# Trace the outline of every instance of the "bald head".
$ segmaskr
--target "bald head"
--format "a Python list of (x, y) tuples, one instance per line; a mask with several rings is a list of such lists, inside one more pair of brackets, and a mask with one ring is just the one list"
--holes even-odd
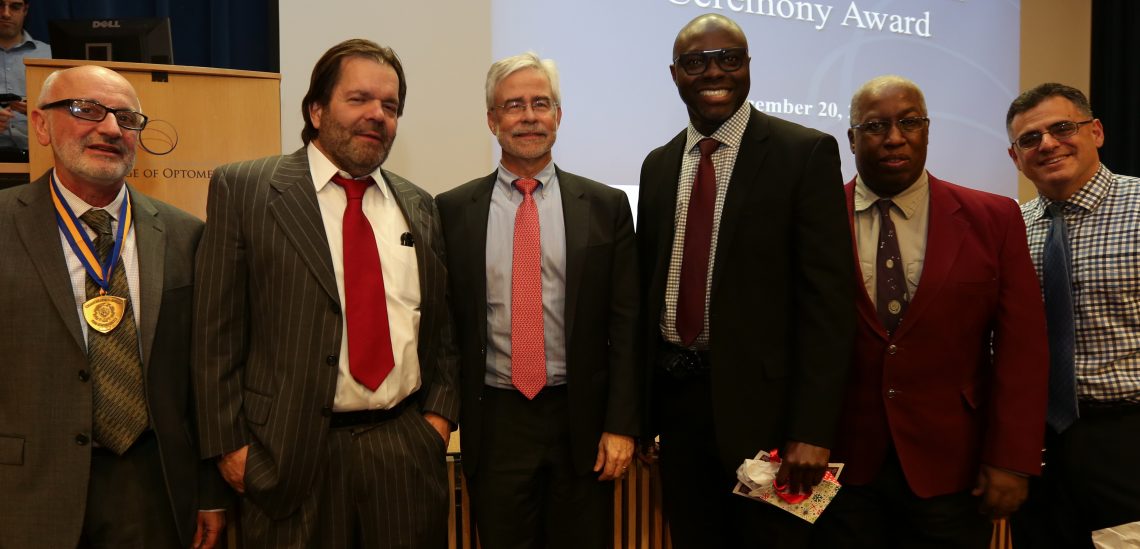
[(695, 37), (712, 32), (726, 32), (736, 37), (744, 47), (747, 47), (747, 41), (742, 29), (735, 21), (719, 14), (703, 14), (693, 19), (681, 29), (675, 39), (673, 53), (674, 58), (685, 51), (683, 46)]
[(884, 75), (869, 80), (856, 90), (851, 100), (850, 109), (850, 123), (853, 125), (861, 123), (868, 99), (874, 97), (882, 95), (889, 89), (910, 92), (916, 97), (921, 110), (921, 115), (925, 116), (927, 112), (924, 96), (916, 83), (904, 77), (895, 75)]
[(69, 92), (73, 90), (107, 90), (128, 95), (132, 101), (130, 107), (134, 110), (141, 110), (141, 105), (136, 92), (133, 87), (126, 79), (116, 72), (106, 68), (97, 66), (85, 65), (56, 71), (50, 74), (44, 81), (37, 102), (38, 107), (61, 99), (88, 97), (84, 95), (72, 95), (62, 92)]

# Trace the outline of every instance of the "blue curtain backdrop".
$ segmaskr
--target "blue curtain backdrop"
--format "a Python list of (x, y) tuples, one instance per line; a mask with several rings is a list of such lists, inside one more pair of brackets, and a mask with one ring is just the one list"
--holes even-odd
[(182, 65), (278, 72), (277, 0), (30, 0), (25, 28), (36, 39), (49, 42), (47, 21), (54, 19), (94, 19), (170, 17), (174, 58), (175, 64)]

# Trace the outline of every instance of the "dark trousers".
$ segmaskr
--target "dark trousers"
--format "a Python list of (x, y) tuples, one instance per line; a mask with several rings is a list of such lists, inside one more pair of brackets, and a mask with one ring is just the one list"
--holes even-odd
[(1048, 430), (1046, 436), (1045, 466), (1041, 478), (1031, 479), (1029, 498), (1011, 520), (1013, 541), (1016, 548), (1061, 548), (1070, 549), (1091, 548), (1091, 531), (1140, 520), (1140, 477), (1133, 472), (1140, 460), (1140, 404), (1116, 409), (1081, 406), (1081, 418), (1060, 435)]
[(928, 498), (918, 497), (909, 487), (896, 454), (892, 448), (881, 470), (872, 483), (862, 486), (844, 485), (813, 528), (812, 547), (819, 549), (846, 548), (872, 549), (891, 548), (908, 549), (913, 548), (984, 549), (989, 547), (993, 532), (992, 521), (978, 511), (979, 500), (967, 491)]
[(177, 548), (181, 545), (163, 475), (158, 443), (153, 433), (147, 431), (121, 457), (101, 447), (93, 449), (83, 532), (78, 547), (82, 549), (109, 548)]
[(565, 387), (548, 387), (530, 401), (517, 391), (484, 387), (484, 413), (481, 452), (477, 469), (469, 478), (474, 516), (482, 547), (489, 549), (542, 548), (605, 548), (612, 544), (612, 518), (613, 482), (598, 482), (597, 473), (581, 473), (574, 468), (570, 444), (568, 400)]
[(246, 498), (241, 503), (241, 523), (244, 548), (310, 548), (333, 549), (374, 548), (441, 548), (446, 546), (448, 507), (446, 464), (446, 448), (440, 436), (423, 417), (416, 406), (407, 406), (398, 417), (381, 423), (330, 429), (327, 439), (326, 467), (313, 489), (313, 493), (294, 514), (280, 521), (272, 520)]
[(660, 429), (660, 459), (664, 510), (668, 521), (674, 549), (741, 548), (802, 548), (808, 542), (809, 526), (807, 522), (771, 505), (732, 494), (736, 481), (734, 472), (726, 470), (718, 454), (712, 414), (711, 386), (708, 372), (682, 381), (659, 372), (655, 384), (655, 411)]

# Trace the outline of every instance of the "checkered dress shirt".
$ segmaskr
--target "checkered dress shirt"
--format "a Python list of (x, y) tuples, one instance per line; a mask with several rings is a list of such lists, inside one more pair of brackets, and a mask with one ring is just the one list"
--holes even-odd
[[(1140, 178), (1115, 175), (1102, 165), (1094, 177), (1063, 204), (1063, 210), (1070, 238), (1072, 283), (1076, 335), (1075, 358), (1078, 397), (1083, 401), (1112, 402), (1140, 402)], [(1044, 215), (1050, 200), (1040, 196), (1021, 206), (1032, 260), (1040, 279), (1042, 271), (1043, 246), (1051, 220)]]
[(705, 304), (705, 316), (703, 329), (692, 346), (707, 349), (710, 335), (708, 313), (709, 299), (718, 239), (719, 227), (725, 198), (743, 135), (751, 114), (751, 104), (746, 102), (710, 136), (704, 136), (690, 124), (687, 129), (686, 141), (679, 178), (675, 214), (675, 232), (667, 278), (664, 313), (661, 322), (661, 333), (665, 340), (676, 345), (683, 345), (676, 329), (676, 316), (687, 216), (689, 201), (700, 158), (698, 143), (702, 138), (710, 137), (722, 143), (712, 155), (716, 178), (716, 192), (709, 262), (707, 274)]

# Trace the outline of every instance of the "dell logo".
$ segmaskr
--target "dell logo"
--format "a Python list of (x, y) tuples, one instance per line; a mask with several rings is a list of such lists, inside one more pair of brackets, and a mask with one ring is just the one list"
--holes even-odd
[(120, 28), (120, 22), (117, 20), (112, 20), (102, 21), (96, 20), (92, 22), (92, 29), (115, 29)]

